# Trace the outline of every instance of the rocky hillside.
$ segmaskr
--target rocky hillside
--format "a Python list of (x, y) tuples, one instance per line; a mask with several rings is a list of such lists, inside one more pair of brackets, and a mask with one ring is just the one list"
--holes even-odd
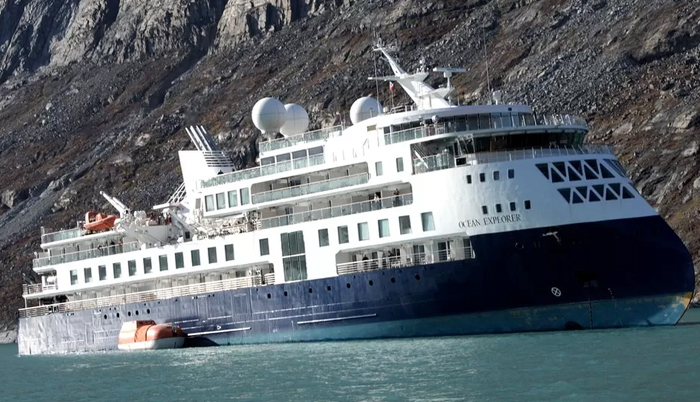
[[(700, 3), (696, 0), (445, 0), (416, 1), (402, 0), (247, 0), (0, 0), (0, 301), (0, 329), (14, 326), (16, 309), (21, 306), (22, 273), (29, 275), (41, 225), (54, 230), (73, 226), (85, 210), (110, 208), (98, 194), (101, 189), (140, 210), (164, 201), (180, 182), (176, 151), (190, 146), (183, 127), (196, 123), (205, 125), (227, 149), (234, 151), (242, 168), (252, 162), (256, 151), (250, 112), (255, 101), (267, 95), (306, 106), (316, 127), (344, 120), (353, 99), (376, 91), (366, 77), (374, 74), (373, 32), (397, 46), (402, 64), (413, 69), (424, 56), (429, 66), (463, 66), (469, 70), (454, 81), (466, 102), (484, 101), (489, 87), (502, 89), (508, 102), (528, 102), (539, 112), (568, 112), (585, 116), (593, 129), (588, 141), (612, 144), (641, 191), (681, 235), (700, 266), (700, 66)], [(388, 66), (378, 62), (384, 74)], [(382, 99), (390, 95), (382, 88)]]

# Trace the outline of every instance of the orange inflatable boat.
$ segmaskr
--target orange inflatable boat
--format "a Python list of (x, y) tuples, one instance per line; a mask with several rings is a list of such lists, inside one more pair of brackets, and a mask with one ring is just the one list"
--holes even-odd
[(179, 348), (183, 346), (186, 336), (179, 327), (168, 324), (157, 324), (151, 320), (142, 320), (138, 321), (132, 321), (124, 323), (120, 332), (118, 342), (118, 350), (141, 350), (162, 349)]
[(84, 228), (91, 231), (101, 231), (110, 229), (115, 226), (115, 221), (118, 217), (115, 215), (108, 215), (96, 212), (91, 211), (86, 213)]

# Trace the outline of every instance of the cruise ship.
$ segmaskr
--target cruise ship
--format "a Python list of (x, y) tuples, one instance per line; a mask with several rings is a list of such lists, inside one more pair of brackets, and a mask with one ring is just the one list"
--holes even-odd
[[(261, 130), (258, 166), (241, 171), (201, 125), (186, 128), (195, 149), (178, 152), (183, 182), (166, 202), (152, 207), (153, 212), (135, 211), (113, 196), (101, 193), (115, 210), (89, 213), (73, 229), (57, 231), (41, 230), (41, 248), (32, 264), (41, 282), (23, 286), (24, 307), (19, 311), (18, 351), (23, 355), (117, 350), (120, 328), (137, 320), (178, 326), (187, 335), (185, 346), (199, 346), (592, 329), (676, 324), (688, 307), (694, 291), (694, 268), (688, 250), (670, 227), (640, 195), (610, 147), (586, 144), (587, 122), (571, 115), (536, 115), (529, 106), (506, 104), (497, 91), (488, 105), (455, 105), (451, 77), (464, 69), (419, 67), (414, 74), (403, 70), (389, 50), (377, 47), (392, 69), (392, 75), (369, 78), (404, 90), (413, 103), (396, 108), (384, 107), (373, 97), (360, 97), (350, 109), (351, 124), (308, 131), (309, 117), (301, 106), (265, 97), (252, 109), (253, 122)], [(442, 74), (447, 84), (435, 89), (424, 81), (432, 71)]]

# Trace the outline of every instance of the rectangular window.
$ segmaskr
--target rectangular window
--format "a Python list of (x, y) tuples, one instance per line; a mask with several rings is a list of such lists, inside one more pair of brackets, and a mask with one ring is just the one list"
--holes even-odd
[(213, 195), (208, 195), (206, 196), (205, 197), (205, 209), (207, 212), (212, 211), (215, 209), (214, 204), (214, 199)]
[(184, 268), (184, 259), (183, 254), (182, 252), (179, 252), (175, 253), (175, 268), (177, 269)]
[(329, 238), (328, 229), (321, 229), (318, 231), (319, 243), (319, 247), (322, 247), (329, 246)]
[(159, 267), (160, 271), (167, 271), (168, 269), (168, 262), (167, 255), (160, 255), (159, 258)]
[(295, 256), (283, 258), (283, 265), (285, 280), (289, 282), (292, 281), (304, 280), (307, 279), (307, 273), (305, 255), (299, 255)]
[(497, 204), (495, 205), (496, 211), (496, 213), (502, 213), (502, 208), (501, 204)]
[(411, 227), (411, 225), (410, 216), (400, 216), (399, 218), (400, 230), (400, 235), (409, 234), (412, 232)]
[(482, 214), (487, 215), (488, 215), (488, 207), (486, 206), (482, 206)]
[(102, 265), (98, 266), (98, 271), (99, 281), (103, 281), (106, 280), (107, 276), (106, 271), (106, 267), (105, 265)]
[(531, 208), (531, 204), (530, 200), (526, 200), (524, 203), (525, 209), (528, 210)]
[(149, 257), (147, 257), (143, 259), (144, 271), (145, 274), (148, 274), (152, 272), (152, 267), (151, 258)]
[(381, 238), (390, 236), (389, 222), (388, 219), (383, 219), (378, 221), (379, 237)]
[(379, 161), (375, 163), (375, 165), (376, 175), (379, 176), (383, 175), (383, 168), (382, 163), (383, 162)]
[(341, 226), (339, 227), (338, 228), (338, 234), (339, 244), (345, 244), (349, 242), (348, 226)]
[(230, 207), (234, 207), (238, 206), (238, 196), (237, 191), (233, 190), (228, 192), (228, 206)]
[(113, 263), (113, 275), (114, 279), (118, 279), (121, 278), (122, 274), (121, 269), (121, 264), (119, 263)]
[(508, 179), (513, 179), (515, 176), (514, 169), (509, 169), (508, 172)]
[(307, 278), (307, 272), (305, 254), (305, 244), (302, 230), (297, 232), (285, 233), (281, 233), (281, 240), (283, 260), (283, 266), (285, 278), (286, 281), (290, 281), (303, 280)]
[(511, 212), (516, 211), (516, 203), (514, 202), (510, 202), (509, 207)]
[(369, 230), (368, 225), (365, 221), (364, 223), (359, 223), (357, 224), (358, 230), (358, 236), (360, 241), (370, 240), (369, 239)]
[(485, 173), (480, 173), (479, 176), (480, 182), (485, 182)]
[(225, 209), (226, 207), (226, 197), (225, 193), (219, 193), (217, 194), (216, 195), (216, 204), (217, 210), (220, 209)]
[(493, 174), (493, 179), (494, 181), (498, 181), (500, 178), (500, 172), (498, 171), (494, 171)]
[(191, 250), (191, 264), (194, 268), (194, 266), (199, 266), (201, 263), (200, 259), (200, 255), (199, 250)]
[(259, 241), (260, 255), (262, 256), (269, 255), (269, 243), (267, 238), (263, 239), (260, 239)]
[(241, 205), (245, 205), (249, 204), (250, 200), (249, 195), (249, 189), (247, 188), (244, 188), (240, 189), (240, 201)]
[(226, 261), (230, 261), (234, 260), (234, 249), (233, 244), (227, 244), (229, 245), (225, 245), (225, 257)]
[(216, 247), (209, 247), (208, 250), (208, 263), (211, 264), (217, 263), (217, 251)]
[(397, 158), (396, 159), (396, 166), (397, 172), (403, 172), (404, 170), (403, 158), (401, 157)]
[(303, 254), (305, 253), (305, 245), (302, 231), (296, 231), (298, 232), (282, 233), (281, 236), (281, 240), (282, 256), (289, 256)]
[(432, 212), (427, 212), (421, 214), (422, 225), (423, 231), (430, 231), (435, 230), (433, 216)]
[(472, 177), (471, 175), (467, 175), (466, 177), (467, 181), (467, 184), (472, 184)]
[(70, 273), (70, 277), (71, 285), (76, 285), (78, 282), (78, 277), (77, 270), (71, 270)]
[(91, 268), (87, 267), (89, 268), (84, 268), (84, 279), (85, 283), (91, 283), (92, 281), (92, 273)]
[(136, 274), (136, 261), (134, 260), (129, 260), (128, 263), (128, 268), (129, 276), (135, 276)]

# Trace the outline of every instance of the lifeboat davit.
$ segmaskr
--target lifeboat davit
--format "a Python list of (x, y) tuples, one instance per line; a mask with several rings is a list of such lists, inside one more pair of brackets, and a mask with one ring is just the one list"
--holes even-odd
[(109, 215), (91, 211), (86, 213), (84, 228), (91, 231), (98, 231), (109, 230), (115, 226), (115, 222), (118, 217), (115, 215)]
[(186, 335), (179, 327), (168, 324), (157, 324), (151, 320), (138, 320), (124, 323), (120, 332), (118, 342), (118, 350), (142, 350), (181, 348), (185, 341)]

